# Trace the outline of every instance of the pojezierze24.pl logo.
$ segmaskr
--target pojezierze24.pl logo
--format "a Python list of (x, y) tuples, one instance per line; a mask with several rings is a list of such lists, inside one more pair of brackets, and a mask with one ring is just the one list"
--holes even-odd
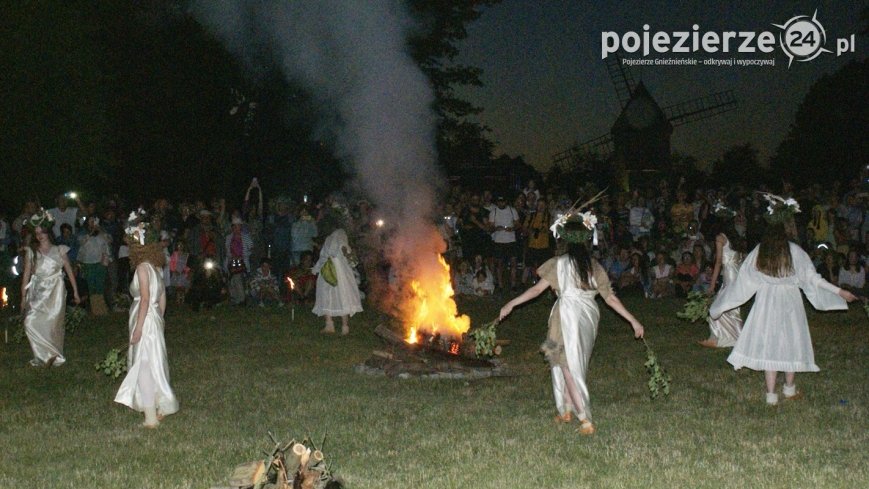
[[(817, 10), (813, 16), (797, 15), (782, 24), (771, 24), (780, 29), (778, 39), (771, 31), (727, 31), (719, 32), (711, 31), (701, 32), (699, 25), (694, 24), (691, 31), (651, 32), (649, 24), (644, 24), (642, 33), (631, 31), (621, 34), (611, 31), (602, 32), (601, 43), (602, 60), (621, 50), (627, 53), (638, 53), (645, 57), (651, 54), (684, 53), (699, 53), (708, 54), (737, 53), (742, 54), (773, 53), (777, 43), (789, 60), (789, 68), (794, 60), (801, 62), (811, 61), (823, 53), (833, 53), (824, 47), (827, 40), (826, 31), (817, 18)], [(836, 56), (855, 51), (856, 44), (855, 35), (851, 33), (850, 37), (836, 39)]]

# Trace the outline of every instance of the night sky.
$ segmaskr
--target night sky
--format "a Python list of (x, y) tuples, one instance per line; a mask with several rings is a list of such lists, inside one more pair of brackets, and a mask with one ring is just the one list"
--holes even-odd
[[(832, 50), (809, 62), (795, 63), (788, 69), (788, 60), (777, 44), (774, 53), (731, 54), (730, 57), (776, 58), (775, 66), (630, 66), (635, 80), (642, 80), (662, 107), (712, 92), (733, 89), (739, 105), (736, 110), (711, 119), (677, 127), (672, 135), (672, 150), (695, 156), (702, 163), (712, 163), (730, 146), (749, 142), (758, 149), (763, 164), (786, 134), (799, 104), (814, 81), (851, 60), (866, 58), (866, 38), (858, 35), (856, 52), (835, 56), (836, 39), (861, 32), (860, 14), (867, 3), (852, 1), (701, 2), (633, 1), (611, 2), (506, 0), (484, 11), (483, 16), (471, 25), (459, 61), (482, 67), (484, 87), (464, 91), (466, 96), (485, 109), (479, 120), (490, 126), (498, 152), (522, 156), (541, 171), (551, 167), (551, 155), (577, 143), (608, 133), (621, 108), (601, 55), (601, 31), (642, 32), (643, 24), (650, 23), (650, 32), (690, 30), (696, 22), (703, 31), (772, 31), (777, 37), (780, 30), (770, 24), (782, 24), (795, 15), (812, 15), (816, 9), (827, 36), (826, 48)], [(668, 53), (657, 57), (691, 57), (707, 60), (711, 55), (701, 52), (675, 55)], [(625, 57), (639, 58), (637, 53)]]

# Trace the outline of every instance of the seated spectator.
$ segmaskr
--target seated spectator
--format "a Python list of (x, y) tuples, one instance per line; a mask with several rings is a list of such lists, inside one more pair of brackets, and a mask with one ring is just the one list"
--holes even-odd
[(300, 263), (289, 270), (288, 275), (293, 281), (294, 285), (293, 296), (293, 300), (304, 302), (310, 302), (314, 300), (315, 296), (317, 277), (311, 270), (313, 263), (313, 253), (309, 251), (305, 251), (300, 254)]
[(495, 288), (492, 275), (488, 273), (483, 269), (476, 271), (472, 284), (474, 291), (474, 295), (482, 297), (485, 296), (489, 296), (493, 294)]
[(629, 251), (626, 247), (619, 249), (617, 257), (612, 261), (607, 270), (611, 283), (618, 284), (623, 273), (630, 268), (631, 265)]
[(673, 272), (673, 268), (671, 264), (667, 262), (666, 254), (660, 250), (656, 255), (656, 263), (652, 269), (652, 298), (658, 298), (667, 297), (673, 295), (673, 282), (672, 278)]
[(267, 258), (260, 259), (260, 264), (250, 281), (250, 293), (253, 300), (261, 307), (280, 303), (278, 283), (276, 276), (272, 273), (270, 260)]
[(702, 272), (698, 274), (696, 281), (691, 290), (705, 293), (709, 291), (711, 287), (712, 265), (707, 263), (702, 269)]
[(470, 264), (467, 260), (462, 260), (458, 266), (454, 277), (455, 291), (456, 295), (474, 295), (474, 288), (473, 284), (475, 275), (472, 271)]
[(865, 267), (860, 263), (858, 253), (853, 250), (848, 253), (846, 265), (841, 268), (839, 272), (838, 281), (839, 286), (855, 293), (861, 293), (865, 285)]
[(697, 266), (693, 260), (693, 255), (686, 251), (682, 256), (682, 262), (675, 268), (675, 273), (676, 295), (684, 298), (693, 286), (699, 273)]
[(832, 251), (829, 251), (823, 254), (823, 259), (817, 270), (821, 277), (833, 284), (839, 283), (838, 275), (839, 267), (838, 254)]
[(633, 288), (643, 291), (644, 295), (648, 297), (649, 288), (651, 284), (649, 277), (649, 268), (642, 254), (636, 252), (631, 254), (628, 268), (622, 273), (617, 286), (620, 291)]

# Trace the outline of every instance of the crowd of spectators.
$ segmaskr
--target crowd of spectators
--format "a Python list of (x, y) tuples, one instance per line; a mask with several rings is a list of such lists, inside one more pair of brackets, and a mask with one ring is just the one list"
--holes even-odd
[[(315, 204), (305, 197), (299, 203), (283, 197), (265, 198), (255, 178), (242, 199), (232, 203), (222, 198), (175, 202), (160, 198), (143, 206), (153, 229), (160, 234), (167, 258), (163, 274), (171, 298), (196, 308), (219, 304), (279, 306), (289, 301), (313, 303), (317, 278), (310, 272), (318, 253), (318, 245), (335, 225), (322, 226), (337, 207), (348, 217), (342, 222), (358, 255), (357, 281), (364, 292), (372, 281), (372, 274), (390, 275), (373, 234), (388, 232), (369, 202), (330, 196)], [(664, 180), (631, 192), (607, 190), (592, 206), (598, 218), (599, 239), (593, 253), (606, 270), (615, 289), (625, 294), (635, 293), (651, 299), (716, 289), (711, 282), (716, 235), (727, 227), (750, 250), (762, 234), (767, 203), (755, 190), (737, 186), (688, 189), (683, 183)], [(464, 296), (508, 296), (536, 281), (536, 268), (558, 251), (549, 229), (553, 222), (575, 203), (597, 193), (598, 189), (588, 183), (576, 196), (541, 187), (532, 180), (512, 192), (475, 191), (455, 184), (432, 218), (448, 246), (444, 255), (451, 267), (455, 292)], [(772, 192), (797, 199), (802, 209), (789, 229), (793, 240), (809, 250), (820, 274), (829, 281), (860, 294), (866, 285), (867, 237), (869, 230), (869, 201), (858, 178), (848, 184), (817, 185), (797, 190), (786, 182)], [(83, 301), (86, 295), (93, 314), (103, 314), (123, 300), (130, 279), (128, 253), (123, 237), (127, 214), (140, 206), (117, 198), (83, 199), (66, 194), (58, 196), (53, 209), (55, 242), (69, 247)], [(12, 264), (20, 245), (28, 239), (24, 221), (38, 210), (36, 202), (27, 201), (11, 220), (0, 214), (0, 253)], [(715, 204), (727, 205), (736, 214), (728, 220), (716, 215)]]

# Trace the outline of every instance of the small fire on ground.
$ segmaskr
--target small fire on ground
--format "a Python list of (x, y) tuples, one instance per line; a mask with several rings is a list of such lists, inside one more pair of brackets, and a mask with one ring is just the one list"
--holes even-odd
[(439, 266), (429, 271), (422, 271), (411, 282), (411, 292), (402, 308), (404, 315), (403, 321), (408, 331), (406, 342), (410, 344), (417, 344), (425, 342), (439, 342), (444, 343), (445, 350), (452, 354), (459, 354), (462, 335), (470, 329), (470, 318), (465, 315), (459, 315), (454, 298), (454, 293), (451, 282), (450, 268), (442, 256), (437, 255)]

